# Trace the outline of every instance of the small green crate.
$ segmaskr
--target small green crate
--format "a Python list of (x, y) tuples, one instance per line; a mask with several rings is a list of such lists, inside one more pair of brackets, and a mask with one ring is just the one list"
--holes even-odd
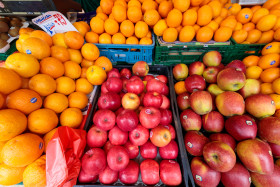
[(10, 48), (4, 53), (0, 53), (0, 59), (1, 61), (5, 61), (9, 55), (10, 55), (16, 51), (17, 51), (16, 46), (16, 40), (12, 41), (10, 44)]

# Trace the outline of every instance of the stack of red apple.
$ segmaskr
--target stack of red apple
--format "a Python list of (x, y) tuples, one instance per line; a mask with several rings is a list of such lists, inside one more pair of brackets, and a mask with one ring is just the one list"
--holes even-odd
[(173, 67), (173, 72), (174, 78), (178, 81), (184, 81), (184, 88), (175, 85), (175, 90), (177, 94), (177, 105), (181, 111), (180, 115), (180, 119), (182, 126), (186, 132), (184, 139), (185, 146), (192, 159), (190, 164), (195, 183), (200, 186), (217, 186), (221, 181), (224, 186), (235, 186), (250, 187), (251, 180), (255, 186), (280, 186), (280, 160), (278, 159), (274, 165), (274, 158), (280, 158), (280, 119), (275, 117), (271, 117), (275, 112), (275, 105), (271, 97), (263, 94), (259, 94), (259, 85), (255, 85), (251, 82), (246, 80), (245, 74), (245, 67), (242, 61), (235, 60), (224, 67), (221, 63), (221, 54), (215, 50), (206, 54), (203, 58), (203, 62), (194, 62), (188, 67), (184, 64), (179, 64)]
[[(79, 177), (80, 183), (95, 183), (99, 179), (100, 184), (113, 184), (118, 181), (124, 184), (134, 184), (139, 181), (138, 178), (146, 185), (155, 185), (161, 182), (166, 185), (175, 186), (182, 184), (182, 176), (180, 167), (176, 160), (179, 152), (177, 143), (175, 140), (176, 133), (172, 124), (172, 112), (169, 110), (170, 106), (170, 101), (168, 97), (169, 91), (167, 84), (168, 80), (166, 76), (162, 75), (155, 76), (147, 75), (149, 68), (145, 62), (141, 61), (136, 63), (132, 68), (134, 77), (129, 69), (125, 68), (120, 71), (114, 68), (112, 71), (108, 72), (108, 80), (101, 85), (101, 95), (97, 101), (98, 108), (93, 117), (93, 125), (87, 135), (87, 144), (90, 148), (84, 155), (82, 159), (82, 168)], [(141, 179), (138, 177), (141, 172)]]

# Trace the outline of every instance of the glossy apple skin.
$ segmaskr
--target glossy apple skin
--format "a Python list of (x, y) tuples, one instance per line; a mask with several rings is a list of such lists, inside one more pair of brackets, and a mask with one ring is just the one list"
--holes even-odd
[(117, 93), (121, 92), (123, 85), (122, 80), (120, 78), (112, 77), (110, 78), (108, 78), (106, 82), (106, 87), (109, 92), (113, 92)]
[(125, 132), (121, 130), (118, 126), (116, 126), (110, 130), (108, 135), (109, 141), (110, 139), (111, 144), (116, 145), (123, 145), (127, 142), (128, 138), (128, 132)]
[(259, 81), (255, 79), (246, 79), (246, 81), (244, 87), (239, 90), (239, 93), (245, 98), (246, 98), (252, 95), (259, 94), (261, 89), (261, 86), (260, 81)]
[(274, 158), (280, 158), (280, 145), (275, 144), (273, 143), (269, 143), (270, 147), (271, 147), (272, 153)]
[(127, 93), (128, 92), (126, 86), (129, 80), (130, 79), (123, 78), (122, 76), (122, 84), (123, 82), (122, 87), (122, 91), (123, 93)]
[(112, 143), (108, 140), (103, 147), (104, 152), (105, 150), (106, 155), (110, 149), (116, 145), (110, 144)]
[(138, 181), (139, 173), (139, 167), (138, 163), (134, 162), (136, 161), (130, 160), (128, 165), (125, 169), (120, 171), (119, 174), (119, 178), (122, 183), (127, 184), (133, 184), (137, 182)]
[(111, 169), (110, 168), (108, 165), (99, 175), (99, 181), (103, 184), (111, 184), (115, 183), (118, 179), (118, 172)]
[(220, 94), (216, 97), (216, 106), (218, 110), (222, 115), (230, 117), (231, 116), (238, 115), (242, 115), (245, 111), (245, 105), (243, 97), (239, 94), (235, 92), (229, 91), (227, 91)]
[(101, 109), (106, 109), (114, 111), (121, 107), (121, 97), (116, 93), (112, 92), (108, 92), (108, 93), (103, 94), (99, 97), (98, 102), (98, 108)]
[(177, 104), (180, 110), (184, 110), (190, 108), (190, 94), (188, 93), (183, 93), (177, 96)]
[(169, 144), (171, 140), (171, 134), (169, 130), (169, 129), (164, 126), (160, 125), (161, 126), (158, 126), (154, 128), (150, 131), (150, 139), (153, 144), (158, 147), (163, 147)]
[(246, 79), (245, 74), (241, 71), (231, 68), (226, 68), (218, 73), (217, 78), (217, 84), (222, 90), (227, 91), (237, 91), (241, 89), (245, 84)]
[(160, 178), (163, 183), (168, 186), (177, 186), (181, 184), (182, 182), (182, 176), (180, 166), (176, 161), (172, 160), (162, 160), (160, 164)]
[(170, 124), (166, 125), (163, 126), (167, 128), (168, 128), (171, 134), (171, 138), (173, 141), (176, 137), (176, 132), (174, 127)]
[(239, 158), (243, 164), (248, 170), (262, 174), (270, 174), (273, 172), (274, 168), (272, 153), (270, 146), (266, 143), (262, 141), (259, 139), (248, 139), (250, 140), (245, 140), (238, 143), (237, 146), (236, 151), (237, 149), (237, 154)]
[(156, 76), (156, 78), (157, 79), (166, 84), (168, 83), (168, 78), (164, 75), (160, 75)]
[(191, 107), (197, 114), (202, 115), (206, 114), (212, 111), (213, 107), (213, 103), (211, 94), (209, 92), (205, 91), (197, 91), (193, 93), (192, 93), (190, 97), (190, 103)]
[(204, 71), (205, 67), (205, 66), (202, 62), (198, 61), (194, 62), (189, 65), (189, 75), (197, 74), (198, 75), (202, 75)]
[(149, 137), (149, 130), (141, 125), (137, 125), (137, 127), (133, 130), (129, 132), (129, 139), (132, 143), (133, 144), (139, 146), (143, 145), (148, 141)]
[(148, 92), (144, 95), (143, 102), (144, 107), (151, 107), (160, 108), (160, 107), (162, 104), (163, 100), (162, 95), (156, 92)]
[(132, 93), (126, 93), (122, 98), (122, 105), (124, 109), (127, 109), (134, 110), (138, 108), (140, 104), (140, 99), (136, 94)]
[(128, 80), (126, 86), (127, 92), (133, 93), (139, 95), (137, 94), (141, 94), (144, 90), (144, 85), (143, 81), (139, 78), (130, 78), (132, 79)]
[(159, 153), (162, 159), (176, 159), (178, 155), (179, 150), (178, 145), (176, 142), (177, 141), (171, 140), (171, 142), (167, 145), (163, 147), (160, 147), (159, 149)]
[(139, 154), (139, 148), (138, 146), (133, 144), (129, 141), (127, 141), (124, 145), (124, 146), (127, 150), (129, 155), (129, 159), (135, 159)]
[(162, 95), (167, 96), (169, 95), (169, 88), (165, 83), (161, 92)]
[(166, 109), (160, 109), (161, 114), (161, 118), (160, 125), (167, 125), (172, 123), (172, 118), (173, 120), (172, 116), (172, 112), (170, 110)]
[(194, 74), (192, 75), (191, 75), (185, 79), (185, 86), (186, 90), (190, 93), (193, 93), (195, 91), (201, 91), (205, 89), (206, 88), (206, 84), (204, 79), (203, 77), (199, 75)]
[(91, 148), (84, 154), (81, 161), (82, 165), (82, 169), (86, 174), (94, 176), (97, 175), (103, 171), (106, 167), (106, 156), (105, 151), (99, 148)]
[(124, 110), (126, 110), (122, 107), (119, 108), (119, 109), (115, 111), (115, 115), (117, 116)]
[(133, 74), (138, 76), (143, 77), (147, 75), (149, 71), (149, 68), (148, 64), (144, 61), (139, 61), (137, 62), (133, 65), (132, 70)]
[(227, 172), (231, 170), (234, 166), (236, 162), (236, 156), (234, 152), (231, 147), (227, 144), (222, 142), (217, 141), (213, 141), (206, 144), (203, 148), (203, 155), (204, 159), (209, 166), (213, 169), (220, 172)]
[(245, 101), (246, 111), (256, 118), (261, 118), (268, 117), (274, 114), (276, 109), (275, 104), (275, 103), (269, 95), (261, 94), (258, 94), (254, 95), (247, 97)]
[(162, 95), (163, 99), (162, 106), (161, 104), (160, 109), (169, 109), (170, 107), (170, 102), (169, 98), (164, 95)]
[(280, 145), (280, 119), (276, 117), (266, 117), (268, 118), (263, 118), (258, 124), (258, 135), (264, 140), (268, 141), (268, 142)]
[(225, 128), (228, 133), (238, 141), (240, 141), (248, 139), (252, 139), (256, 138), (257, 132), (257, 125), (255, 121), (250, 117), (246, 115), (241, 115), (237, 116), (233, 116), (227, 119), (225, 123)]
[(219, 68), (214, 66), (215, 67), (211, 66), (213, 67), (209, 67), (205, 69), (203, 73), (203, 77), (207, 83), (216, 83), (217, 81), (217, 76), (219, 72)]
[(147, 141), (144, 145), (140, 146), (140, 152), (141, 156), (145, 159), (155, 159), (157, 155), (157, 148), (153, 143), (152, 145), (151, 141)]
[(192, 110), (191, 109), (187, 109), (182, 112), (181, 112), (180, 116), (180, 120), (183, 127), (186, 131), (193, 130), (200, 130), (202, 126), (202, 123), (201, 116), (197, 114)]
[(93, 123), (99, 128), (105, 131), (107, 131), (111, 129), (115, 126), (116, 117), (115, 113), (110, 110), (105, 109), (101, 110), (103, 109), (99, 110), (94, 114), (93, 121)]
[(92, 175), (85, 173), (82, 169), (79, 174), (79, 175), (78, 179), (80, 183), (93, 183), (97, 182), (98, 178), (98, 175)]
[(102, 82), (101, 89), (101, 94), (104, 94), (109, 92), (106, 86), (106, 82), (104, 82), (103, 84)]
[(143, 79), (143, 81), (146, 81), (156, 78), (152, 75), (146, 75)]
[(126, 168), (129, 162), (129, 156), (127, 151), (124, 147), (120, 146), (113, 146), (109, 151), (107, 155), (107, 163), (110, 168), (111, 169), (115, 171), (120, 171)]
[(234, 60), (232, 61), (224, 67), (227, 68), (231, 68), (236, 69), (243, 72), (245, 75), (246, 71), (246, 67), (244, 63), (242, 61), (238, 60)]
[(173, 69), (173, 74), (174, 78), (178, 81), (182, 81), (185, 80), (188, 76), (188, 66), (185, 64), (178, 64), (174, 66)]
[(218, 185), (220, 181), (221, 177), (221, 173), (216, 171), (212, 169), (204, 162), (202, 157), (194, 157), (192, 160), (190, 165), (192, 174), (194, 179), (195, 183), (200, 186), (213, 186), (213, 187)]
[(121, 78), (121, 76), (118, 69), (114, 68), (112, 70), (107, 73), (107, 79), (112, 77)]
[(147, 159), (140, 164), (140, 168), (141, 176), (143, 183), (147, 185), (154, 185), (158, 183), (160, 179), (159, 172), (159, 165), (155, 160)]
[(234, 138), (228, 134), (224, 133), (213, 133), (215, 134), (211, 134), (209, 137), (210, 140), (213, 141), (218, 141), (223, 142), (229, 145), (232, 149), (233, 150), (235, 150), (236, 146), (236, 142)]
[(194, 156), (202, 156), (203, 152), (203, 148), (205, 144), (206, 144), (211, 141), (199, 131), (188, 131), (185, 136), (184, 139), (185, 147), (188, 152), (189, 153)]
[(278, 165), (274, 165), (274, 169), (273, 173), (265, 175), (259, 174), (260, 173), (250, 172), (252, 180), (252, 183), (256, 186), (279, 186), (280, 176), (280, 167)]
[(152, 79), (148, 81), (147, 82), (146, 88), (147, 92), (156, 92), (162, 94), (163, 94), (164, 88), (165, 86), (166, 88), (166, 84), (165, 84), (159, 80), (155, 79)]
[(161, 119), (161, 115), (160, 110), (157, 109), (153, 107), (143, 107), (145, 108), (141, 109), (139, 116), (140, 124), (141, 122), (142, 126), (148, 129), (150, 129), (154, 128), (159, 125)]
[(219, 88), (217, 84), (210, 84), (207, 89), (207, 91), (211, 94), (215, 96), (217, 96), (225, 91), (223, 91), (223, 90)]
[(225, 187), (238, 186), (246, 187), (250, 187), (251, 183), (250, 174), (248, 170), (241, 164), (240, 163), (236, 163), (235, 165), (230, 171), (221, 173), (221, 181)]
[(120, 72), (121, 77), (128, 79), (130, 79), (130, 78), (132, 75), (131, 71), (129, 69), (125, 68), (123, 68)]
[(209, 113), (202, 116), (202, 125), (204, 129), (205, 130), (209, 132), (221, 132), (223, 130), (224, 126), (224, 118), (219, 112), (215, 111), (214, 111), (209, 112)]
[(222, 58), (221, 54), (217, 51), (209, 51), (211, 52), (207, 52), (203, 57), (203, 62), (206, 66), (210, 67), (208, 66), (219, 66), (221, 63)]
[(116, 122), (119, 128), (123, 131), (128, 132), (126, 131), (131, 131), (136, 128), (139, 122), (137, 113), (135, 111), (131, 110), (124, 109), (118, 116), (117, 115)]
[(105, 131), (101, 129), (96, 126), (92, 126), (88, 132), (87, 135), (87, 145), (90, 147), (103, 147), (107, 140), (108, 134), (107, 136), (107, 131)]

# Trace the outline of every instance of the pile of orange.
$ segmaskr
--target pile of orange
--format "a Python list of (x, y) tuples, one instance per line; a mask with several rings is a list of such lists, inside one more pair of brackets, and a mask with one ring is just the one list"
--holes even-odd
[(247, 57), (243, 59), (243, 63), (245, 64), (246, 68), (246, 78), (249, 79), (255, 79), (259, 80), (261, 84), (261, 88), (260, 91), (262, 94), (266, 94), (271, 96), (275, 103), (276, 107), (277, 110), (275, 114), (279, 117), (280, 117), (280, 70), (279, 66), (280, 62), (280, 42), (274, 42), (267, 44), (262, 50), (262, 56), (258, 57), (253, 55)]

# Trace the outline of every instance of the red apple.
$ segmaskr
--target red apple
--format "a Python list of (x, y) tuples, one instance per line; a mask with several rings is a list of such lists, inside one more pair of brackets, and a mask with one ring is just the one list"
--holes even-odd
[(151, 107), (160, 108), (160, 107), (162, 104), (163, 100), (162, 95), (156, 92), (147, 92), (144, 96), (143, 101), (143, 105), (146, 107)]
[(106, 86), (106, 82), (104, 82), (103, 84), (102, 82), (101, 89), (101, 94), (104, 94), (109, 92)]
[(200, 130), (202, 125), (202, 121), (200, 115), (196, 114), (193, 110), (189, 109), (187, 109), (183, 111), (180, 115), (180, 120), (183, 127), (186, 131), (193, 130)]
[(250, 140), (245, 140), (238, 143), (236, 148), (238, 157), (246, 168), (252, 172), (256, 172), (260, 174), (270, 174), (273, 172), (274, 168), (272, 153), (271, 149), (268, 143), (264, 142), (259, 139), (248, 139)]
[(217, 108), (221, 114), (225, 116), (242, 115), (245, 111), (245, 106), (243, 98), (241, 95), (235, 92), (229, 91), (227, 91), (220, 94), (216, 97), (216, 104)]
[(170, 107), (170, 102), (169, 98), (168, 98), (164, 95), (162, 95), (163, 101), (161, 107), (160, 105), (160, 109), (169, 109)]
[(245, 75), (246, 71), (246, 67), (244, 63), (240, 60), (234, 60), (232, 61), (224, 67), (227, 68), (231, 68), (236, 69), (243, 72)]
[(131, 110), (124, 109), (118, 116), (117, 115), (116, 122), (119, 128), (123, 131), (128, 132), (126, 131), (131, 131), (136, 128), (139, 122), (137, 113), (135, 111)]
[(202, 125), (204, 129), (205, 130), (209, 132), (221, 132), (223, 130), (224, 126), (224, 118), (219, 112), (215, 111), (211, 111), (211, 112), (202, 116)]
[(228, 134), (224, 133), (213, 133), (215, 134), (211, 134), (209, 137), (210, 140), (213, 141), (218, 141), (223, 142), (229, 145), (232, 149), (233, 150), (235, 150), (236, 146), (236, 143), (234, 138)]
[(127, 150), (122, 146), (113, 146), (109, 151), (107, 155), (107, 161), (108, 165), (112, 170), (116, 171), (120, 171), (126, 168), (129, 162), (129, 156)]
[(275, 187), (279, 186), (280, 176), (280, 167), (278, 165), (274, 165), (274, 171), (270, 174), (265, 175), (253, 172), (250, 172), (252, 180), (252, 183), (256, 186), (260, 186)]
[(167, 145), (163, 147), (160, 147), (159, 149), (159, 153), (162, 159), (176, 159), (178, 155), (179, 147), (178, 149), (178, 144), (175, 142), (177, 141), (171, 140), (171, 142)]
[(138, 181), (139, 173), (139, 167), (138, 163), (132, 160), (130, 160), (129, 163), (125, 169), (120, 171), (119, 174), (119, 178), (122, 183), (127, 184), (133, 184), (137, 182)]
[(120, 108), (121, 104), (121, 98), (117, 93), (109, 92), (108, 93), (102, 94), (98, 99), (98, 108), (101, 109), (106, 109), (115, 111), (116, 110), (119, 108)]
[(192, 75), (191, 75), (185, 79), (185, 86), (186, 90), (190, 93), (197, 91), (200, 91), (205, 89), (206, 88), (206, 84), (204, 79), (203, 77), (199, 75), (194, 74)]
[(126, 86), (129, 80), (130, 79), (122, 78), (122, 84), (123, 82), (122, 87), (122, 91), (123, 93), (127, 93), (128, 92)]
[(171, 140), (171, 134), (169, 130), (169, 129), (164, 126), (158, 126), (154, 128), (150, 131), (150, 139), (153, 144), (158, 147), (163, 147), (169, 144)]
[(144, 184), (149, 185), (154, 185), (158, 183), (160, 179), (159, 172), (159, 165), (155, 160), (147, 159), (140, 164), (141, 178)]
[(103, 149), (105, 152), (107, 154), (109, 150), (113, 147), (114, 147), (113, 143), (112, 145), (111, 142), (108, 140), (105, 144), (103, 148)]
[(229, 171), (227, 172), (221, 173), (221, 182), (222, 182), (224, 186), (228, 187), (235, 186), (246, 187), (250, 187), (251, 185), (251, 180), (249, 171), (241, 164), (240, 163), (236, 163), (234, 167)]
[(141, 156), (145, 159), (155, 159), (157, 155), (157, 147), (149, 141), (147, 141), (144, 145), (140, 146), (140, 152)]
[(152, 79), (148, 81), (147, 82), (146, 88), (147, 92), (156, 92), (162, 94), (163, 94), (164, 89), (166, 89), (166, 86), (168, 88), (166, 84), (165, 84), (159, 80), (155, 79)]
[(272, 143), (269, 143), (270, 147), (271, 147), (272, 153), (274, 158), (280, 158), (280, 145)]
[(167, 125), (172, 123), (172, 112), (170, 110), (166, 109), (160, 109), (161, 114), (161, 118), (160, 123), (162, 125)]
[(136, 94), (132, 93), (126, 93), (122, 98), (122, 105), (124, 109), (127, 109), (134, 110), (138, 108), (140, 104), (140, 99)]
[(218, 73), (217, 79), (217, 83), (220, 88), (225, 91), (237, 91), (241, 89), (245, 84), (246, 79), (245, 75), (242, 71), (231, 68), (226, 68)]
[(116, 117), (115, 113), (110, 110), (105, 109), (101, 110), (103, 109), (99, 110), (95, 113), (93, 118), (93, 122), (96, 126), (105, 131), (107, 131), (111, 129), (115, 126)]
[(223, 90), (219, 88), (217, 84), (210, 84), (207, 89), (208, 92), (212, 95), (217, 96), (225, 91), (223, 91)]
[(219, 68), (219, 71), (223, 70), (224, 68), (225, 70), (225, 66), (221, 63), (221, 64), (217, 66), (215, 66)]
[(111, 169), (110, 168), (108, 165), (99, 175), (99, 180), (101, 183), (106, 185), (107, 183), (107, 185), (115, 183), (118, 179), (118, 172)]
[(188, 131), (185, 136), (184, 139), (185, 147), (188, 152), (189, 153), (194, 156), (202, 156), (203, 152), (203, 146), (209, 142), (209, 139), (200, 132), (198, 131)]
[(196, 184), (200, 186), (218, 186), (219, 183), (221, 178), (221, 173), (216, 171), (212, 169), (204, 162), (202, 157), (194, 157), (191, 162), (190, 166), (192, 175)]
[(160, 178), (163, 183), (164, 184), (168, 186), (179, 186), (182, 182), (182, 176), (180, 166), (176, 161), (172, 160), (162, 160), (160, 163)]
[(160, 75), (156, 76), (156, 78), (157, 79), (166, 84), (168, 83), (168, 78), (164, 75)]
[(85, 173), (82, 169), (79, 174), (79, 175), (78, 179), (80, 183), (93, 183), (97, 182), (98, 178), (98, 175), (93, 175)]
[(125, 68), (123, 68), (120, 72), (121, 77), (128, 79), (130, 79), (130, 78), (132, 75), (131, 71), (129, 69)]
[(198, 61), (194, 62), (189, 65), (189, 75), (197, 74), (198, 75), (202, 75), (204, 71), (205, 67), (205, 66), (202, 62)]
[(260, 84), (261, 85), (259, 80), (253, 79), (246, 79), (244, 87), (239, 90), (239, 92), (244, 98), (248, 97), (252, 95), (259, 94), (261, 89), (261, 88)]
[(212, 111), (213, 105), (213, 103), (212, 98), (210, 93), (206, 91), (197, 91), (193, 93), (192, 93), (190, 97), (190, 103), (191, 107), (197, 114), (202, 115), (206, 114)]
[(173, 74), (174, 78), (178, 81), (182, 81), (186, 79), (188, 76), (188, 68), (186, 64), (178, 64), (174, 66), (173, 69)]
[(220, 53), (217, 51), (209, 51), (211, 52), (207, 52), (203, 57), (203, 62), (206, 66), (210, 67), (208, 66), (217, 66), (221, 64), (222, 57)]
[(109, 133), (108, 137), (109, 137), (110, 142), (114, 145), (123, 145), (127, 142), (128, 138), (128, 133), (123, 131), (117, 126), (116, 126), (110, 130)]
[(245, 101), (246, 111), (252, 115), (253, 116), (258, 118), (262, 118), (270, 116), (274, 114), (276, 109), (275, 104), (275, 103), (269, 95), (261, 94), (258, 94), (254, 95), (247, 97)]
[(219, 72), (219, 68), (214, 66), (210, 67), (209, 67), (205, 69), (203, 73), (203, 77), (207, 83), (216, 83), (217, 81), (217, 76)]
[(169, 94), (169, 88), (165, 83), (161, 92), (162, 95), (168, 96)]
[(84, 154), (81, 161), (82, 169), (86, 174), (93, 176), (97, 175), (103, 171), (106, 167), (106, 156), (105, 151), (99, 148), (91, 148)]
[(280, 145), (280, 118), (276, 117), (266, 117), (268, 118), (263, 118), (258, 124), (258, 134), (262, 139), (271, 143), (274, 143)]
[(109, 92), (113, 92), (117, 93), (121, 92), (122, 88), (123, 88), (123, 84), (121, 79), (116, 77), (110, 77), (112, 78), (108, 78), (106, 82), (106, 87)]
[(156, 78), (152, 75), (146, 75), (143, 79), (143, 81), (146, 81)]
[(240, 115), (236, 116), (233, 116), (227, 119), (225, 123), (225, 127), (226, 131), (238, 141), (240, 141), (248, 139), (252, 139), (256, 138), (257, 132), (257, 126), (255, 120), (250, 117), (246, 115)]
[(190, 97), (189, 93), (183, 93), (177, 96), (177, 104), (180, 110), (184, 110), (190, 108)]
[(103, 147), (107, 140), (107, 131), (105, 131), (101, 129), (96, 126), (92, 126), (88, 132), (87, 135), (87, 143), (89, 147)]
[(147, 75), (149, 71), (149, 67), (147, 63), (144, 61), (139, 61), (135, 63), (132, 68), (133, 74), (137, 75), (138, 76), (143, 77)]
[(144, 85), (143, 81), (140, 78), (136, 77), (138, 78), (133, 78), (133, 77), (129, 80), (128, 81), (126, 85), (126, 88), (128, 92), (137, 94), (137, 95), (142, 93), (144, 90)]
[(168, 128), (171, 134), (171, 138), (172, 140), (176, 138), (176, 132), (174, 127), (170, 124), (166, 125), (163, 126), (167, 128)]
[(203, 155), (204, 159), (209, 166), (213, 169), (220, 172), (227, 172), (231, 170), (234, 166), (236, 162), (236, 156), (234, 152), (231, 147), (227, 144), (222, 142), (217, 141), (213, 141), (206, 144), (203, 148)]
[(132, 143), (133, 144), (139, 146), (143, 145), (144, 144), (148, 141), (149, 137), (149, 130), (141, 125), (137, 125), (137, 127), (133, 130), (129, 132), (129, 139)]
[(129, 155), (129, 159), (135, 159), (139, 154), (139, 148), (138, 146), (133, 144), (129, 141), (127, 141), (124, 146), (127, 150)]
[(160, 110), (157, 109), (153, 107), (145, 107), (140, 111), (139, 118), (140, 122), (144, 128), (151, 129), (159, 125), (159, 124), (161, 120), (161, 115)]
[(120, 78), (121, 78), (121, 76), (118, 69), (114, 68), (107, 73), (107, 78), (113, 77)]
[(119, 95), (121, 98), (121, 100), (126, 93), (124, 92), (120, 92)]
[(116, 117), (117, 116), (124, 110), (126, 110), (122, 107), (121, 107), (116, 111), (115, 112)]

